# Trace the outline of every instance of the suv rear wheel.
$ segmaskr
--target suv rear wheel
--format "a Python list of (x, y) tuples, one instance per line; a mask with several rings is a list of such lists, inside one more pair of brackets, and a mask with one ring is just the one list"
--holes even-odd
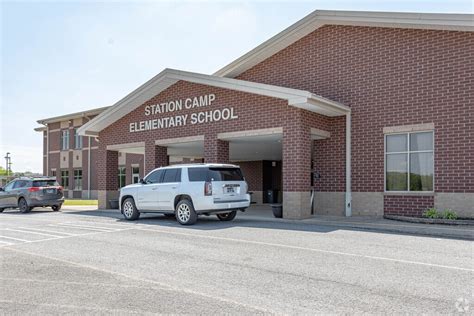
[(219, 220), (224, 221), (231, 221), (236, 217), (237, 211), (230, 211), (232, 212), (216, 214)]
[(55, 212), (60, 210), (62, 205), (60, 204), (58, 205), (54, 205), (51, 207), (54, 212), (55, 210)]
[(20, 198), (18, 202), (18, 207), (21, 213), (26, 213), (30, 212), (32, 208), (29, 206), (25, 198)]
[(175, 212), (177, 221), (181, 224), (184, 225), (192, 225), (196, 223), (197, 219), (197, 214), (194, 209), (192, 202), (189, 200), (185, 199), (178, 202), (176, 206), (176, 210)]
[(134, 220), (138, 219), (140, 214), (134, 202), (133, 198), (126, 198), (122, 205), (123, 214), (125, 218), (126, 219), (131, 221)]

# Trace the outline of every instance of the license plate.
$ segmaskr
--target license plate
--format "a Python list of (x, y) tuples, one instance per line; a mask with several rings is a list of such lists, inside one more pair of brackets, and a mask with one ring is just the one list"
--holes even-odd
[(46, 189), (46, 193), (49, 194), (54, 194), (55, 193), (55, 189)]
[(235, 193), (235, 191), (234, 187), (226, 187), (226, 193)]

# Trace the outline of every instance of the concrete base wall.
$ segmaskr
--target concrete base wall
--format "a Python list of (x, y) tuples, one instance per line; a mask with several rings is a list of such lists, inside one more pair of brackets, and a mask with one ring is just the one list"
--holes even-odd
[(98, 193), (98, 209), (109, 209), (110, 207), (109, 200), (114, 199), (118, 199), (119, 197), (119, 192), (118, 190), (108, 191), (99, 190)]
[(82, 193), (82, 199), (89, 199), (94, 200), (98, 199), (98, 191), (96, 190), (91, 190), (90, 194), (90, 198), (88, 198), (88, 190), (83, 190)]
[(352, 216), (383, 216), (384, 212), (384, 197), (382, 192), (352, 192)]
[(345, 216), (345, 192), (315, 192), (314, 207), (314, 214), (320, 215)]
[(434, 199), (434, 203), (435, 207), (439, 210), (450, 209), (455, 210), (459, 217), (465, 217), (474, 218), (474, 193), (436, 193)]
[(283, 192), (283, 218), (290, 219), (302, 219), (311, 217), (310, 200), (310, 192)]
[(255, 204), (259, 205), (263, 204), (263, 192), (261, 191), (251, 191), (253, 192), (252, 197), (252, 202), (255, 202)]

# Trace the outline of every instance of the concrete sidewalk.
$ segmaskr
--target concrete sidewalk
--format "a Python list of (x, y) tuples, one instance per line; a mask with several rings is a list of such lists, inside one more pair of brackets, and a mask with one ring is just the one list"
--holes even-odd
[(289, 223), (315, 225), (338, 227), (366, 230), (405, 234), (422, 235), (445, 238), (450, 238), (474, 240), (474, 226), (458, 226), (434, 224), (422, 224), (403, 222), (385, 219), (381, 217), (373, 217), (363, 216), (347, 217), (333, 216), (315, 215), (311, 218), (300, 220), (294, 220), (274, 218), (270, 208), (263, 206), (253, 206), (244, 213), (238, 214), (238, 218), (259, 221), (285, 222)]
[[(292, 220), (288, 219), (274, 218), (271, 209), (267, 206), (253, 206), (243, 213), (239, 212), (235, 220), (250, 221), (255, 222), (286, 223), (296, 225), (316, 225), (345, 229), (351, 229), (399, 234), (417, 235), (444, 238), (449, 238), (470, 240), (474, 240), (474, 231), (473, 226), (458, 226), (434, 224), (420, 224), (403, 222), (385, 219), (380, 217), (350, 217), (328, 216), (316, 215), (311, 218), (302, 220)], [(63, 212), (80, 211), (96, 211), (105, 215), (110, 214), (114, 216), (120, 216), (119, 210), (97, 210), (97, 206), (63, 206)]]

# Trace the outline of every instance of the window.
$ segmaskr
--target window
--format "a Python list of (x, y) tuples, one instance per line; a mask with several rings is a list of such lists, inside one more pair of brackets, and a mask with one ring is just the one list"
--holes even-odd
[(78, 134), (78, 130), (77, 127), (74, 131), (74, 139), (75, 149), (81, 149), (83, 147), (82, 138), (83, 137)]
[(118, 169), (118, 183), (120, 189), (126, 185), (126, 168), (122, 166), (121, 165)]
[(162, 183), (166, 183), (179, 182), (181, 181), (181, 169), (165, 169), (163, 178)]
[(74, 172), (74, 189), (77, 190), (82, 190), (82, 169), (75, 169)]
[(28, 181), (22, 180), (18, 180), (17, 182), (16, 180), (14, 187), (13, 185), (13, 189), (20, 189), (26, 187), (28, 185)]
[(52, 177), (56, 177), (56, 169), (51, 169), (51, 175)]
[(15, 185), (16, 181), (11, 181), (13, 182), (9, 182), (4, 188), (4, 191), (8, 192), (8, 191), (12, 190), (14, 185)]
[(67, 129), (61, 131), (61, 150), (68, 150), (69, 148), (69, 130)]
[(216, 168), (198, 167), (196, 168), (188, 168), (189, 180), (193, 182), (206, 181), (243, 181), (243, 176), (239, 168)]
[(68, 189), (69, 183), (69, 171), (67, 170), (61, 170), (61, 186), (66, 190)]
[(135, 183), (139, 183), (140, 177), (140, 170), (139, 166), (132, 166), (132, 183), (135, 184)]
[(415, 133), (410, 133), (386, 135), (385, 142), (385, 164), (386, 172), (385, 191), (433, 191), (434, 175), (434, 155), (433, 132), (417, 132)]
[(146, 181), (147, 184), (159, 183), (161, 179), (163, 174), (163, 170), (159, 170), (155, 171), (147, 176)]

